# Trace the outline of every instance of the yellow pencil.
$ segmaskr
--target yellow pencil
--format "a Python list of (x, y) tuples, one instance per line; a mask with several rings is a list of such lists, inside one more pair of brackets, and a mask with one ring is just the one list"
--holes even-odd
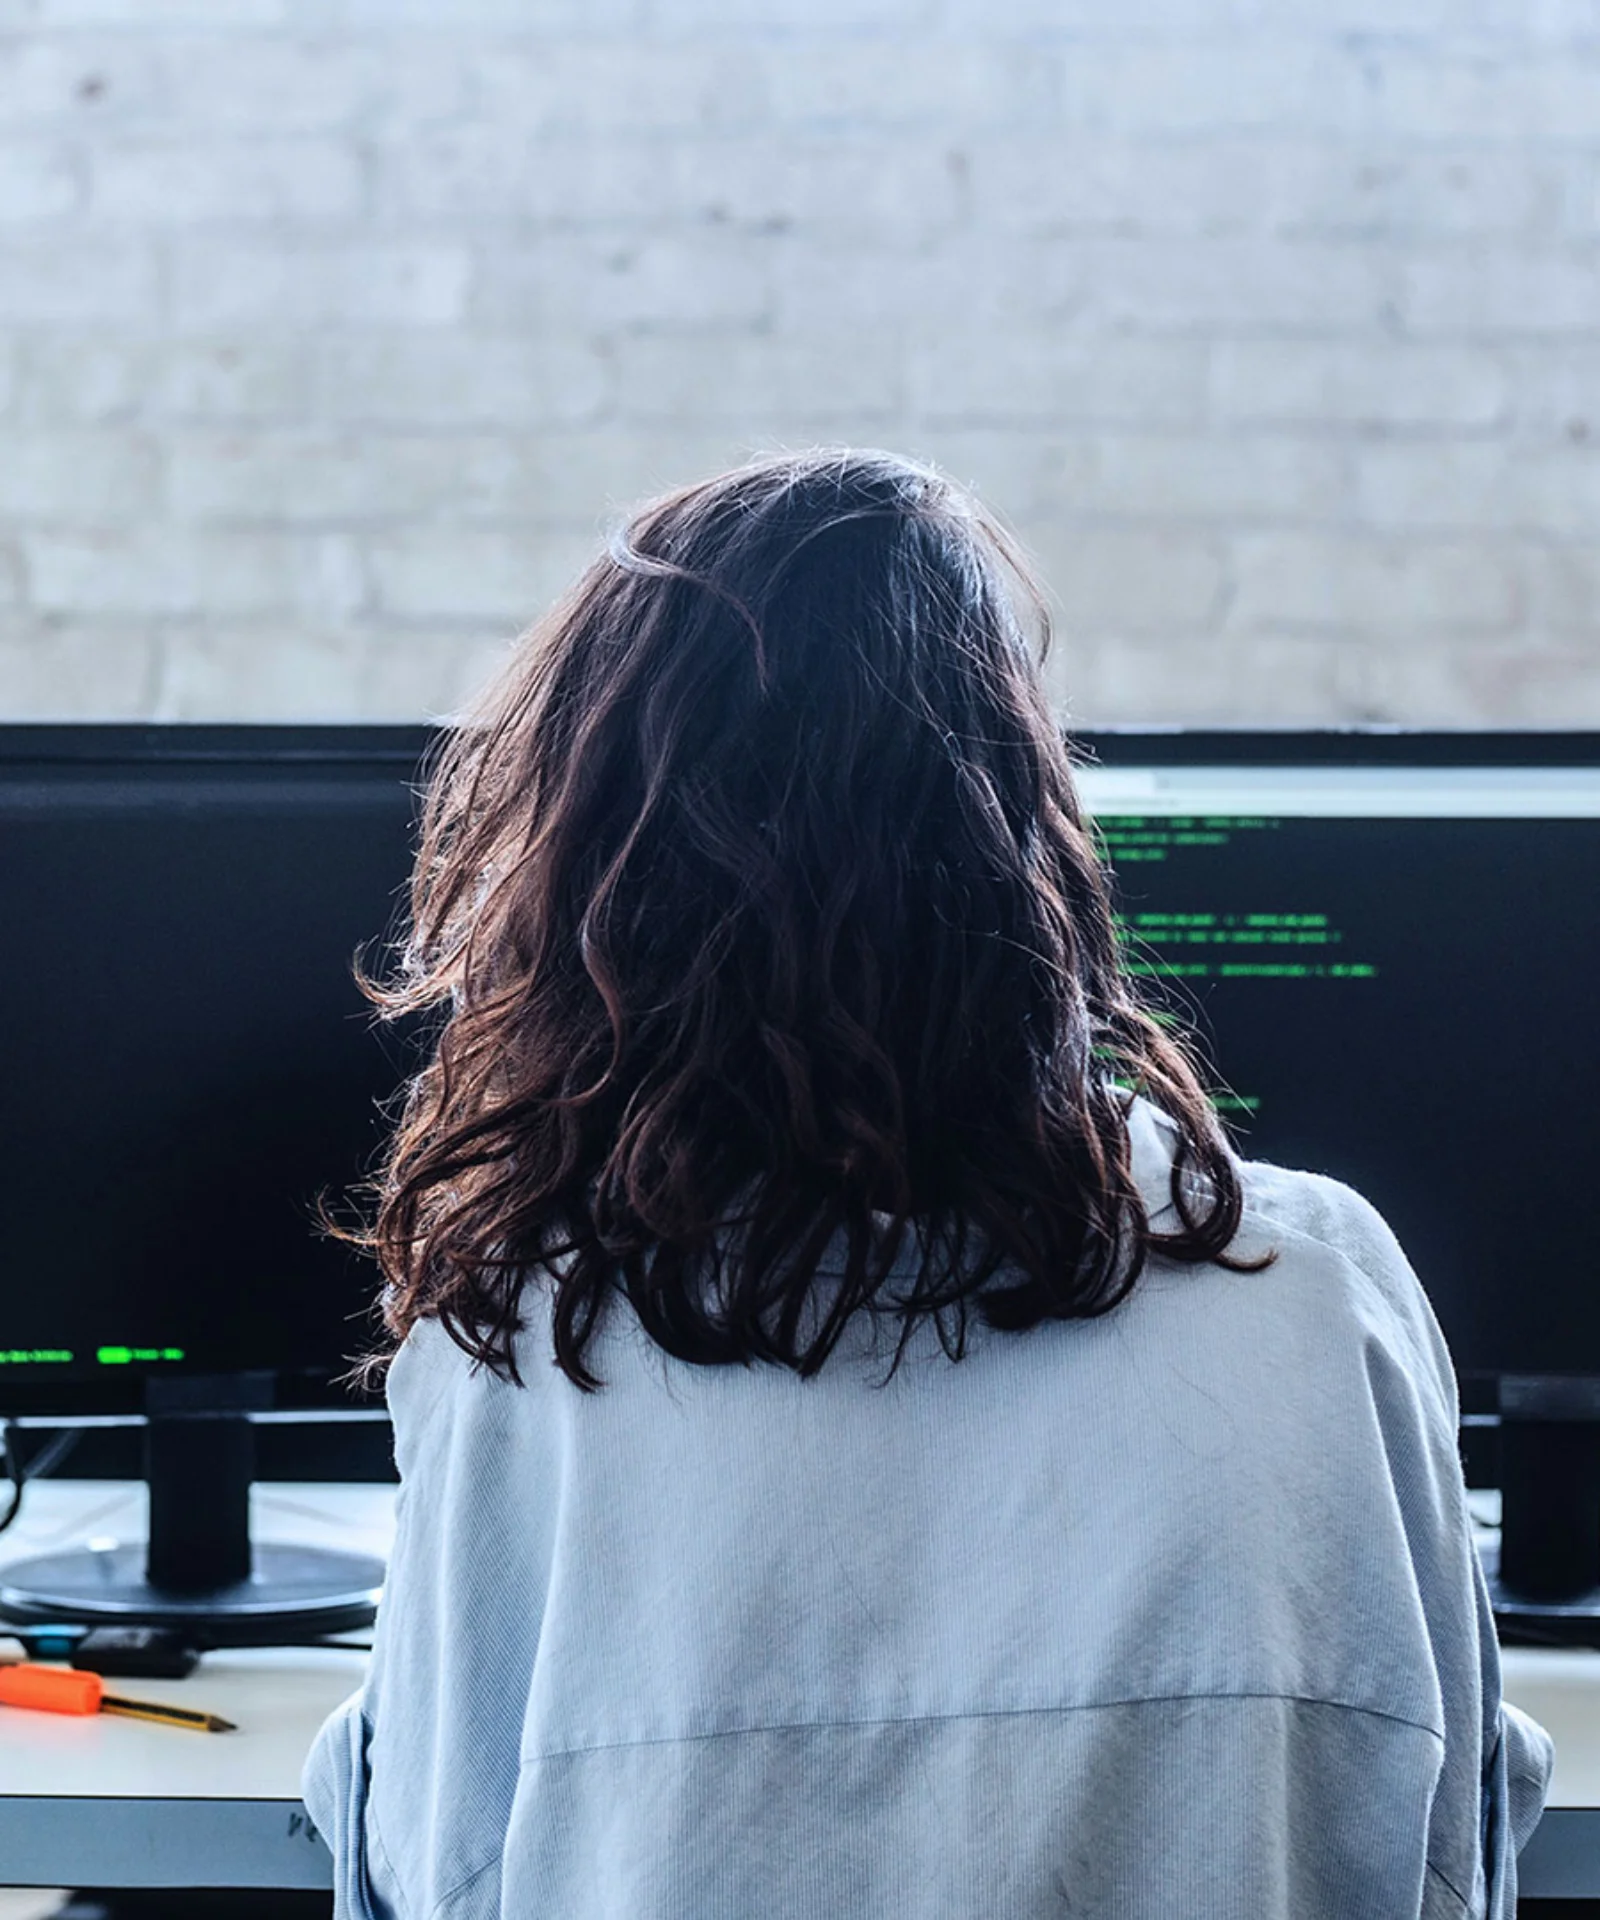
[(99, 1710), (104, 1713), (120, 1715), (212, 1732), (236, 1731), (236, 1724), (220, 1716), (207, 1712), (101, 1694)]

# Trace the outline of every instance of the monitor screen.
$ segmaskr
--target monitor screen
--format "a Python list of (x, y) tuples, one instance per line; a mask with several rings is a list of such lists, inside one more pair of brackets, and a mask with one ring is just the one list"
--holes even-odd
[(374, 1268), (316, 1229), (317, 1196), (342, 1194), (369, 1168), (383, 1136), (379, 1106), (406, 1071), (401, 1043), (377, 1032), (351, 972), (355, 954), (393, 928), (409, 869), (416, 766), (427, 739), (422, 728), (0, 728), (0, 1002), (6, 1010), (6, 1069), (0, 1080), (0, 1410), (68, 1412), (138, 1408), (151, 1374), (271, 1371), (281, 1405), (338, 1403), (337, 1379), (369, 1341)]
[[(394, 928), (408, 871), (422, 728), (0, 727), (0, 989), (7, 1021), (6, 1072), (0, 1076), (0, 1412), (136, 1411), (150, 1375), (270, 1371), (282, 1404), (340, 1404), (339, 1377), (368, 1340), (374, 1269), (315, 1229), (315, 1201), (358, 1182), (384, 1138), (380, 1108), (410, 1067), (403, 1040), (376, 1030), (351, 974), (355, 952)], [(1086, 734), (1081, 786), (1117, 876), (1129, 958), (1154, 995), (1201, 1032), (1225, 1110), (1247, 1155), (1334, 1174), (1366, 1194), (1390, 1220), (1429, 1291), (1466, 1382), (1504, 1372), (1600, 1373), (1600, 1288), (1583, 1206), (1600, 1136), (1590, 1089), (1600, 1081), (1600, 1038), (1587, 971), (1600, 947), (1600, 740), (1593, 736), (1194, 735)]]
[(1468, 1390), (1478, 1378), (1507, 1372), (1600, 1374), (1600, 1266), (1585, 1203), (1600, 1153), (1600, 1032), (1590, 971), (1600, 950), (1600, 744), (1594, 736), (1125, 736), (1089, 736), (1081, 789), (1116, 875), (1128, 960), (1163, 1005), (1200, 1031), (1224, 1109), (1247, 1156), (1332, 1174), (1365, 1194), (1389, 1220), (1429, 1292)]

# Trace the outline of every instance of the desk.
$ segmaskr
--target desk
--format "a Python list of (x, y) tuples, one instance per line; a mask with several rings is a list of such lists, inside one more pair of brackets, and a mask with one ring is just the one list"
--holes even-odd
[(1507, 1648), (1502, 1651), (1503, 1694), (1548, 1729), (1556, 1746), (1556, 1760), (1546, 1812), (1519, 1863), (1519, 1893), (1528, 1898), (1600, 1898), (1600, 1652)]
[[(332, 1865), (299, 1800), (302, 1761), (321, 1720), (360, 1682), (365, 1656), (354, 1648), (223, 1650), (208, 1654), (188, 1680), (121, 1680), (118, 1693), (201, 1705), (237, 1722), (237, 1733), (211, 1736), (107, 1715), (84, 1719), (0, 1710), (0, 1885), (37, 1886), (327, 1888)], [(260, 1486), (252, 1492), (252, 1527), (260, 1539), (290, 1539), (386, 1554), (392, 1532), (392, 1488)], [(21, 1521), (0, 1542), (0, 1561), (107, 1536), (136, 1539), (144, 1529), (145, 1489), (124, 1483), (58, 1482), (31, 1488)]]
[[(118, 1691), (199, 1703), (239, 1722), (238, 1734), (210, 1736), (110, 1717), (84, 1719), (0, 1712), (0, 1885), (217, 1886), (313, 1889), (330, 1885), (329, 1856), (307, 1824), (297, 1791), (301, 1762), (322, 1717), (358, 1684), (364, 1660), (354, 1649), (248, 1649), (208, 1654), (188, 1681), (118, 1682)], [(1507, 1648), (1503, 1657), (1506, 1695), (1549, 1728), (1558, 1750), (1549, 1808), (1521, 1862), (1521, 1890), (1528, 1898), (1600, 1897), (1600, 1653)], [(259, 1538), (293, 1538), (385, 1554), (392, 1533), (391, 1488), (260, 1486), (253, 1491), (253, 1524)], [(105, 1535), (136, 1538), (143, 1530), (144, 1489), (124, 1484), (59, 1482), (33, 1487), (18, 1527), (0, 1539), (0, 1561)]]

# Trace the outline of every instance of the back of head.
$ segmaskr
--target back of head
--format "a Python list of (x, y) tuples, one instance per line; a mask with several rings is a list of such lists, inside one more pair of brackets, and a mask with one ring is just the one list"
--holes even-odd
[[(514, 1377), (520, 1294), (531, 1283), (553, 1290), (556, 1360), (584, 1386), (588, 1337), (619, 1292), (662, 1347), (693, 1362), (765, 1359), (812, 1372), (859, 1309), (933, 1320), (958, 1355), (971, 1311), (1004, 1328), (1102, 1312), (1126, 1294), (1152, 1244), (1183, 1260), (1219, 1257), (1239, 1224), (1239, 1186), (1225, 1145), (1192, 1069), (1122, 977), (1106, 884), (1039, 681), (1043, 603), (1003, 533), (937, 473), (882, 453), (829, 452), (764, 460), (649, 504), (525, 643), (488, 710), (453, 734), (431, 790), (405, 969), (379, 996), (392, 1011), (439, 1008), (443, 1025), (391, 1149), (373, 1241), (387, 1272), (392, 1330), (436, 1314), (465, 1348)], [(1180, 1188), (1181, 1232), (1154, 1236), (1132, 1175), (1124, 1109), (1133, 1086), (1149, 1091), (1180, 1125), (1180, 1165), (1204, 1177)]]

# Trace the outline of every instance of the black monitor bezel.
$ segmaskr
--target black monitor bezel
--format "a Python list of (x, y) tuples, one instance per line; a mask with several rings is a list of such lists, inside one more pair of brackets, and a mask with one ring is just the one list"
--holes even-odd
[(444, 729), (423, 723), (289, 723), (271, 722), (144, 723), (86, 721), (82, 722), (0, 722), (0, 765), (56, 764), (106, 766), (160, 762), (179, 764), (214, 763), (293, 766), (340, 764), (359, 766), (388, 762), (415, 770)]
[[(126, 772), (227, 765), (271, 778), (277, 772), (291, 779), (313, 769), (320, 777), (390, 768), (398, 779), (415, 779), (441, 736), (440, 728), (418, 723), (252, 723), (0, 722), (0, 779), (26, 777), (27, 770), (113, 779)], [(0, 1417), (79, 1419), (144, 1413), (146, 1374), (131, 1368), (106, 1378), (0, 1382)], [(265, 1398), (276, 1409), (317, 1414), (375, 1404), (338, 1379), (320, 1381), (284, 1371), (270, 1375)]]
[[(284, 771), (391, 768), (408, 779), (425, 768), (445, 729), (424, 723), (256, 723), (0, 722), (0, 776), (26, 766), (76, 768), (114, 775), (120, 768), (221, 763)], [(1068, 727), (1075, 754), (1081, 764), (1115, 766), (1196, 766), (1585, 767), (1600, 764), (1600, 731), (1491, 731), (1353, 727), (1318, 729), (1189, 729), (1173, 726)], [(0, 1415), (69, 1419), (143, 1412), (144, 1376), (131, 1373), (109, 1380), (4, 1382)], [(350, 1388), (336, 1381), (315, 1385), (285, 1374), (274, 1381), (274, 1405), (313, 1413), (360, 1404)]]
[(1065, 733), (1081, 764), (1116, 766), (1192, 766), (1289, 767), (1356, 766), (1434, 768), (1517, 768), (1586, 767), (1600, 764), (1600, 731), (1420, 729), (1381, 725), (1304, 729), (1194, 729), (1160, 726), (1069, 726)]
[[(1588, 769), (1600, 766), (1600, 731), (1589, 729), (1526, 730), (1414, 728), (1384, 723), (1323, 728), (1187, 728), (1162, 724), (1065, 728), (1077, 768), (1220, 768), (1261, 769), (1350, 768), (1447, 770)], [(1463, 1411), (1480, 1418), (1497, 1406), (1498, 1373), (1479, 1372), (1461, 1378)], [(1492, 1469), (1471, 1484), (1497, 1484)], [(1119, 804), (1119, 811), (1137, 811), (1132, 802)]]

